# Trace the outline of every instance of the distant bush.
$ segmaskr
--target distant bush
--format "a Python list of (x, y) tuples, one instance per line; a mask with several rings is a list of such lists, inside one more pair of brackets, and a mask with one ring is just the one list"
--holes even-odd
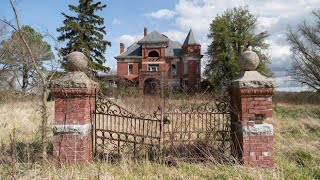
[(8, 91), (4, 90), (1, 91), (0, 89), (0, 103), (16, 102), (17, 101), (22, 102), (27, 101), (34, 100), (40, 97), (36, 94), (34, 93), (24, 94), (20, 92), (22, 91), (16, 91), (12, 90)]
[(312, 92), (281, 92), (277, 91), (274, 95), (273, 97), (273, 101), (275, 104), (279, 103), (298, 104), (309, 104), (320, 105), (320, 93)]

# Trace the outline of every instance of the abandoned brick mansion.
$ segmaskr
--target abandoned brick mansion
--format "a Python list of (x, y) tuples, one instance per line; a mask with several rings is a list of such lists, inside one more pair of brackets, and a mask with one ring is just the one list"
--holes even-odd
[(190, 30), (183, 44), (179, 43), (180, 42), (170, 40), (167, 36), (156, 31), (149, 33), (147, 32), (147, 28), (144, 28), (144, 37), (139, 41), (134, 43), (125, 49), (124, 44), (120, 42), (120, 55), (116, 56), (117, 64), (117, 75), (131, 81), (134, 81), (138, 83), (139, 89), (146, 93), (153, 91), (157, 91), (158, 87), (163, 87), (182, 88), (186, 90), (196, 89), (200, 86), (201, 70), (201, 45), (197, 42), (191, 29)]

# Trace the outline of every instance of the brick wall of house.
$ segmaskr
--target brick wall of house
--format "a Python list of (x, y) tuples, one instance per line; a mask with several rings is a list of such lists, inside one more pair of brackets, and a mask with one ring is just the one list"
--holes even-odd
[(117, 65), (117, 75), (120, 76), (127, 75), (128, 73), (128, 63), (124, 63), (118, 62)]
[[(117, 65), (117, 75), (121, 76), (126, 75), (128, 75), (128, 67), (129, 63), (122, 63), (118, 62)], [(134, 75), (138, 75), (139, 73), (140, 64), (138, 63), (131, 63), (129, 64), (133, 64), (133, 73)]]
[(201, 46), (199, 45), (190, 45), (186, 46), (182, 46), (182, 53), (185, 54), (191, 53), (198, 54), (200, 55), (201, 53)]
[(193, 60), (189, 60), (191, 61), (188, 61), (188, 84), (190, 88), (195, 88), (197, 84), (197, 61)]
[(134, 75), (138, 75), (139, 73), (139, 63), (133, 63), (133, 73)]

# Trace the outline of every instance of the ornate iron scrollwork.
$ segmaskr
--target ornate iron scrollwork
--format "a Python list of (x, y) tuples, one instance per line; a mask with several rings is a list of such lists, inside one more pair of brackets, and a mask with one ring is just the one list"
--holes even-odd
[(95, 114), (96, 113), (98, 113), (111, 115), (124, 117), (131, 118), (137, 118), (150, 119), (159, 120), (160, 118), (161, 112), (161, 108), (159, 108), (151, 114), (140, 113), (139, 115), (133, 113), (120, 106), (114, 102), (105, 97), (101, 94), (98, 94), (96, 100)]

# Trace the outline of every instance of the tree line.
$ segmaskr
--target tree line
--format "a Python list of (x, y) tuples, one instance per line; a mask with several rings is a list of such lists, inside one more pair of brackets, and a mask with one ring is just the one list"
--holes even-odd
[[(241, 70), (236, 60), (242, 52), (248, 50), (249, 47), (258, 54), (260, 61), (257, 71), (267, 76), (272, 76), (272, 72), (268, 67), (271, 61), (271, 56), (265, 53), (269, 46), (265, 40), (269, 35), (267, 31), (257, 32), (258, 21), (258, 17), (250, 12), (247, 6), (226, 10), (222, 15), (217, 15), (212, 21), (210, 25), (208, 36), (211, 42), (208, 46), (206, 54), (208, 58), (205, 68), (204, 74), (205, 80), (203, 84), (210, 87), (210, 90), (215, 92), (223, 90), (225, 86), (224, 82), (233, 79), (238, 76)], [(81, 51), (90, 59), (88, 73), (96, 73), (99, 71), (107, 72), (111, 69), (105, 66), (106, 59), (104, 55), (111, 43), (105, 39), (106, 31), (104, 24), (104, 19), (96, 14), (98, 11), (102, 11), (107, 6), (99, 1), (95, 2), (92, 0), (79, 0), (78, 5), (69, 5), (69, 9), (76, 15), (72, 16), (65, 13), (61, 13), (65, 18), (63, 25), (56, 30), (61, 34), (56, 40), (67, 43), (64, 47), (56, 49), (62, 57), (73, 51)], [(292, 58), (292, 65), (288, 73), (294, 81), (304, 84), (317, 91), (320, 91), (319, 42), (320, 37), (319, 32), (320, 12), (318, 10), (311, 13), (314, 18), (312, 22), (303, 21), (295, 27), (289, 27), (287, 33), (287, 40), (291, 46)], [(30, 62), (30, 57), (26, 55), (27, 51), (25, 47), (21, 45), (21, 39), (16, 30), (8, 36), (8, 29), (5, 23), (0, 23), (0, 86), (2, 90), (16, 90), (24, 93), (28, 92), (31, 88), (37, 86), (37, 75)], [(46, 71), (47, 75), (52, 74), (44, 62), (52, 61), (55, 57), (51, 47), (44, 39), (43, 35), (28, 25), (23, 25), (21, 30), (35, 56), (36, 64), (41, 70)], [(63, 57), (60, 65), (63, 70), (65, 63)]]

